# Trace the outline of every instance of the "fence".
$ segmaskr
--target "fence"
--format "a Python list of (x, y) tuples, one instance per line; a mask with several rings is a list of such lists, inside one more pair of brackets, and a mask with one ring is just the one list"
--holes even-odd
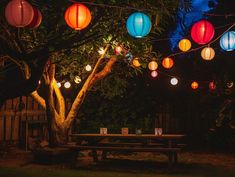
[[(28, 137), (40, 137), (45, 136), (46, 132), (46, 119), (45, 112), (42, 107), (35, 102), (31, 97), (24, 96), (13, 99), (7, 100), (1, 108), (0, 113), (0, 142), (6, 142), (14, 144), (19, 144), (23, 146), (27, 146), (28, 142)], [(209, 115), (203, 117), (198, 109), (198, 106), (193, 106), (189, 104), (185, 105), (182, 110), (181, 106), (176, 107), (169, 104), (166, 104), (161, 106), (161, 107), (156, 113), (155, 125), (152, 126), (162, 127), (164, 133), (184, 133), (198, 135), (208, 130), (211, 124), (213, 116)], [(66, 100), (66, 105), (69, 106), (71, 105), (69, 101), (70, 100)], [(97, 131), (99, 128), (97, 126)]]
[(33, 128), (28, 127), (31, 126), (33, 122), (34, 124), (45, 122), (45, 112), (42, 107), (35, 102), (34, 102), (32, 98), (30, 97), (22, 96), (24, 97), (20, 97), (13, 99), (7, 100), (3, 106), (1, 107), (0, 114), (0, 142), (6, 142), (14, 144), (19, 142), (23, 143), (27, 141), (26, 138), (27, 135), (32, 136), (38, 136), (42, 133), (41, 130), (33, 125), (35, 127)]

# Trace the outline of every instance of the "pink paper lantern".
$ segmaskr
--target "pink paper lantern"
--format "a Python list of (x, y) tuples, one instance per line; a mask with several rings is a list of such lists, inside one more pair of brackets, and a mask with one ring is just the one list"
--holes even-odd
[(5, 9), (5, 16), (8, 23), (13, 26), (18, 27), (24, 27), (30, 24), (32, 20), (34, 15), (34, 11), (33, 8), (27, 1), (23, 0), (11, 0), (7, 5)]
[(26, 26), (30, 28), (35, 28), (39, 27), (42, 21), (42, 14), (41, 13), (37, 8), (33, 7), (34, 13), (33, 19), (32, 20), (30, 24), (28, 25)]

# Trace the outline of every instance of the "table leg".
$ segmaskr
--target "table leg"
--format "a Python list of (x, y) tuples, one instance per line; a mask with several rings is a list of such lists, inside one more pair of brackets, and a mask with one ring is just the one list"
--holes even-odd
[(102, 159), (105, 160), (107, 159), (107, 151), (102, 151)]
[(97, 151), (95, 150), (92, 151), (93, 160), (94, 162), (98, 162), (98, 158)]
[(174, 158), (174, 164), (177, 164), (178, 160), (178, 157), (177, 152), (174, 152), (173, 157), (174, 155), (173, 160)]
[(173, 162), (173, 156), (172, 152), (168, 152), (168, 167), (171, 168), (172, 168)]

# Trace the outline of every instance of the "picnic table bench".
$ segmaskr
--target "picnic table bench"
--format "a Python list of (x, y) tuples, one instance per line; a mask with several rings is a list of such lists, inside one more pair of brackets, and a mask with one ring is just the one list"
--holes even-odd
[(98, 156), (97, 151), (102, 151), (102, 159), (106, 159), (107, 152), (117, 151), (118, 152), (157, 152), (162, 153), (168, 156), (168, 162), (169, 168), (178, 162), (177, 154), (184, 146), (184, 144), (179, 144), (179, 140), (180, 140), (186, 136), (182, 135), (170, 134), (164, 135), (143, 134), (139, 135), (133, 134), (124, 135), (120, 134), (105, 134), (107, 135), (99, 134), (73, 134), (69, 135), (75, 140), (75, 142), (62, 146), (69, 148), (73, 150), (81, 151), (86, 150), (91, 150), (93, 157), (94, 161), (98, 162)]

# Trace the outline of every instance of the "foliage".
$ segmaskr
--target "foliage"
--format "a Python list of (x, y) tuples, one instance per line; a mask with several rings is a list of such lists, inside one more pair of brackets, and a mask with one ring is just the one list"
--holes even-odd
[[(0, 32), (1, 48), (1, 59), (6, 56), (10, 58), (20, 65), (20, 61), (24, 61), (29, 65), (32, 77), (34, 68), (44, 67), (38, 63), (50, 59), (57, 65), (57, 79), (62, 81), (64, 79), (69, 80), (73, 80), (74, 76), (79, 75), (82, 79), (87, 77), (87, 73), (83, 71), (86, 64), (94, 64), (98, 56), (97, 50), (108, 42), (114, 45), (122, 45), (135, 56), (140, 57), (143, 63), (149, 60), (153, 56), (157, 57), (156, 52), (152, 51), (151, 44), (149, 40), (153, 34), (159, 34), (163, 30), (167, 20), (176, 9), (177, 5), (177, 1), (168, 0), (162, 1), (156, 1), (152, 0), (144, 1), (109, 1), (103, 0), (95, 1), (95, 3), (108, 5), (117, 7), (105, 7), (98, 5), (85, 4), (90, 8), (92, 15), (92, 22), (87, 28), (81, 31), (76, 31), (71, 29), (65, 24), (64, 17), (64, 11), (72, 3), (68, 1), (28, 0), (34, 5), (39, 8), (43, 15), (43, 19), (42, 23), (38, 29), (16, 28), (9, 26), (4, 18), (4, 8), (9, 0), (4, 0), (0, 2), (1, 7), (0, 12), (1, 27)], [(135, 9), (143, 9), (151, 18), (153, 22), (157, 15), (160, 23), (153, 25), (152, 33), (147, 38), (141, 39), (134, 39), (129, 36), (126, 29), (125, 24), (127, 18), (130, 13), (135, 11)], [(8, 68), (3, 68), (0, 79), (7, 74), (15, 73)], [(41, 75), (39, 71), (33, 85), (36, 85)], [(15, 84), (21, 83), (22, 78), (16, 80)], [(0, 84), (7, 82), (7, 79), (1, 79)], [(133, 67), (132, 70), (128, 69), (126, 73), (135, 71)], [(109, 56), (114, 53), (111, 49)], [(13, 83), (14, 77), (10, 77)], [(133, 7), (129, 9), (125, 7)]]

